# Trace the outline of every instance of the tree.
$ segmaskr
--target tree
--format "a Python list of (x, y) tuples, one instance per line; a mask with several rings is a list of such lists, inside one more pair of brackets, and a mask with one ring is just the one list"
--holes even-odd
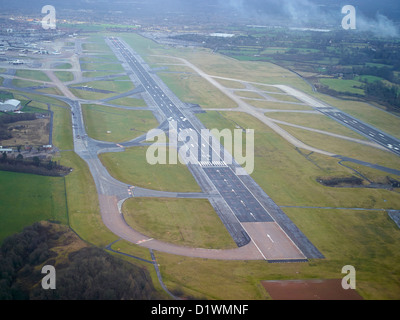
[(33, 158), (33, 162), (35, 166), (39, 166), (40, 164), (40, 158), (36, 156), (34, 157)]

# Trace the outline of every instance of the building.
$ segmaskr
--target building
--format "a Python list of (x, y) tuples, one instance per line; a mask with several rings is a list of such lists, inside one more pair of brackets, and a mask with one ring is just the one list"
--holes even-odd
[(13, 151), (13, 149), (9, 148), (3, 148), (1, 145), (0, 148), (0, 154), (5, 153), (12, 153)]
[(14, 112), (19, 110), (21, 106), (21, 102), (18, 100), (14, 99), (11, 99), (7, 100), (3, 103), (0, 102), (0, 111), (5, 112)]

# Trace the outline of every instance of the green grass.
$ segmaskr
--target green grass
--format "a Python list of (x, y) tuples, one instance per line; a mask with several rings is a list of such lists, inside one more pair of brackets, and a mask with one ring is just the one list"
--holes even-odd
[(115, 104), (116, 105), (132, 107), (145, 107), (146, 105), (145, 101), (142, 99), (133, 98), (127, 97), (123, 97), (125, 98), (120, 98), (113, 100), (112, 99), (109, 103)]
[(237, 107), (237, 104), (204, 79), (196, 75), (167, 74), (163, 73), (158, 75), (164, 82), (182, 101), (201, 105), (204, 108), (233, 108)]
[(108, 71), (117, 73), (122, 72), (124, 71), (123, 67), (119, 64), (117, 63), (113, 64), (109, 63), (82, 63), (81, 65), (81, 69), (87, 71), (97, 71), (95, 70), (102, 71)]
[(111, 97), (116, 94), (112, 93), (104, 93), (88, 91), (69, 87), (70, 92), (78, 98), (85, 100), (100, 100)]
[(0, 193), (1, 197), (0, 206), (0, 243), (8, 236), (21, 231), (25, 227), (39, 221), (46, 220), (52, 220), (67, 224), (67, 214), (65, 197), (64, 178), (58, 178), (41, 176), (29, 174), (0, 171)]
[(124, 214), (124, 218), (131, 227), (150, 237), (164, 241), (180, 245), (198, 248), (219, 249), (233, 248), (237, 247), (213, 208), (207, 200), (201, 199), (161, 199), (139, 198), (133, 198), (125, 202), (122, 210)]
[(69, 63), (62, 63), (64, 64), (60, 64), (56, 66), (55, 65), (55, 69), (72, 69), (72, 65)]
[(338, 92), (344, 93), (346, 92), (364, 95), (364, 90), (359, 88), (363, 86), (363, 83), (360, 82), (355, 80), (332, 79), (320, 79), (320, 82), (325, 85), (329, 87), (329, 88)]
[(71, 227), (82, 239), (98, 246), (105, 246), (118, 238), (106, 228), (101, 218), (97, 191), (94, 182), (87, 165), (79, 156), (72, 151), (62, 152), (60, 160), (61, 164), (73, 168), (73, 172), (66, 177), (66, 182), (67, 198), (69, 217), (69, 223)]
[(65, 82), (73, 81), (74, 80), (74, 76), (72, 72), (66, 71), (55, 71), (54, 73), (60, 81)]
[(72, 133), (72, 129), (71, 114), (69, 110), (64, 108), (52, 105), (51, 109), (54, 113), (53, 116), (53, 145), (62, 150), (72, 150), (73, 148)]
[(84, 83), (79, 84), (79, 86), (85, 86), (91, 87), (95, 89), (105, 90), (112, 91), (118, 93), (124, 93), (130, 91), (134, 89), (134, 84), (130, 81), (115, 81), (115, 79), (112, 81), (96, 81)]
[(42, 84), (38, 82), (35, 82), (27, 80), (17, 79), (13, 79), (12, 82), (13, 85), (20, 88), (31, 87), (37, 86)]
[(135, 110), (127, 110), (91, 104), (89, 105), (82, 105), (82, 111), (88, 135), (93, 138), (100, 141), (121, 142), (128, 141), (148, 132), (149, 130), (159, 126), (151, 111)]
[(33, 80), (40, 81), (51, 82), (51, 81), (45, 73), (41, 71), (35, 70), (17, 70), (15, 76), (18, 77), (25, 78)]
[(64, 96), (61, 90), (57, 87), (49, 87), (47, 88), (39, 89), (36, 91), (50, 94), (54, 95), (63, 96)]
[[(136, 147), (132, 148), (128, 148), (125, 152), (100, 154), (100, 159), (113, 177), (125, 183), (145, 188), (163, 191), (182, 192), (200, 192), (201, 190), (194, 178), (185, 165), (181, 164), (178, 160), (178, 164), (160, 164), (152, 165), (148, 163), (146, 159), (147, 147)], [(169, 156), (169, 152), (167, 150), (167, 160)]]

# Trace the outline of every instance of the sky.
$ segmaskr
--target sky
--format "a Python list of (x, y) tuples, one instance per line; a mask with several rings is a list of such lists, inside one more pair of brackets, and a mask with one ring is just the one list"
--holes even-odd
[(103, 12), (120, 10), (125, 14), (131, 14), (133, 19), (138, 18), (143, 14), (152, 15), (155, 11), (159, 14), (175, 12), (189, 16), (194, 19), (200, 14), (213, 16), (216, 12), (225, 14), (233, 21), (244, 21), (268, 25), (278, 22), (303, 26), (322, 22), (328, 25), (340, 25), (343, 15), (340, 9), (345, 5), (352, 5), (356, 8), (358, 28), (373, 31), (380, 33), (394, 34), (398, 33), (400, 22), (400, 0), (274, 0), (117, 0), (111, 1), (105, 0), (0, 0), (1, 11), (7, 10), (11, 11), (16, 8), (23, 8), (27, 10), (36, 10), (49, 3), (57, 8), (67, 8), (72, 10), (87, 9), (99, 10)]

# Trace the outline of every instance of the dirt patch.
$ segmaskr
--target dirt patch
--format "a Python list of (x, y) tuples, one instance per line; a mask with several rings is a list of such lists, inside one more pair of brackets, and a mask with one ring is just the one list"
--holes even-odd
[(272, 298), (274, 300), (363, 300), (363, 298), (358, 294), (356, 290), (349, 289), (347, 290), (343, 289), (341, 285), (341, 279), (326, 279), (320, 280), (315, 279), (311, 280), (294, 280), (272, 281), (261, 281), (261, 283)]
[(11, 139), (1, 141), (1, 145), (6, 146), (31, 145), (47, 145), (49, 142), (50, 122), (50, 118), (44, 118), (28, 121), (21, 121), (13, 123), (7, 124), (7, 130), (11, 133), (12, 137)]

